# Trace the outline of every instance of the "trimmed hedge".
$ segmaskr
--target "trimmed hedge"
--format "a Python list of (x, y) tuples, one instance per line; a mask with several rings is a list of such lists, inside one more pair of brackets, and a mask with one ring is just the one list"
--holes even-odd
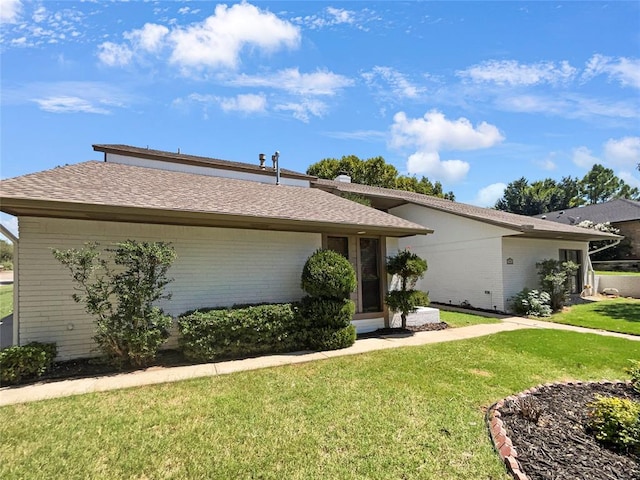
[(357, 285), (355, 272), (349, 261), (340, 254), (331, 250), (324, 250), (320, 249), (315, 252), (309, 257), (304, 266), (301, 278), (301, 288), (311, 296), (337, 298), (341, 299), (349, 297), (350, 293), (354, 291)]
[(55, 343), (45, 343), (33, 342), (23, 346), (13, 346), (0, 350), (0, 384), (5, 384), (19, 383), (23, 378), (38, 377), (45, 373), (51, 366), (57, 354), (57, 348)]
[(330, 328), (320, 328), (308, 330), (308, 342), (309, 348), (316, 351), (329, 350), (335, 350), (349, 347), (353, 345), (356, 339), (356, 329), (354, 325), (351, 324), (346, 327), (337, 330)]
[(179, 317), (178, 326), (181, 334), (180, 345), (186, 357), (196, 361), (212, 361), (220, 358), (295, 351), (306, 349), (307, 325), (299, 314), (297, 305), (287, 303), (249, 306), (241, 308), (227, 308), (188, 312)]
[(350, 325), (351, 320), (355, 311), (355, 306), (354, 302), (348, 299), (339, 300), (339, 299), (320, 297), (310, 297), (308, 296), (303, 298), (300, 304), (300, 314), (312, 327), (321, 329), (326, 328), (336, 330), (342, 329)]

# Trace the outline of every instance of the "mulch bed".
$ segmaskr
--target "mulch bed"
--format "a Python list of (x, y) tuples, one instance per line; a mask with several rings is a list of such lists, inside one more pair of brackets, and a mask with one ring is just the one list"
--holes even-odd
[(621, 383), (601, 384), (595, 383), (583, 384), (556, 384), (537, 388), (531, 395), (543, 411), (537, 423), (524, 417), (520, 412), (515, 402), (507, 400), (499, 410), (507, 435), (511, 440), (517, 453), (516, 459), (522, 472), (531, 480), (640, 480), (640, 457), (627, 453), (614, 452), (601, 446), (587, 430), (587, 404), (595, 399), (595, 395), (623, 397), (640, 401), (640, 395), (633, 390), (629, 384)]
[(426, 323), (420, 326), (408, 326), (405, 328), (397, 327), (399, 328), (381, 328), (371, 332), (358, 334), (357, 339), (369, 338), (375, 338), (389, 336), (412, 336), (415, 332), (444, 330), (450, 327), (446, 322), (439, 322), (437, 323)]

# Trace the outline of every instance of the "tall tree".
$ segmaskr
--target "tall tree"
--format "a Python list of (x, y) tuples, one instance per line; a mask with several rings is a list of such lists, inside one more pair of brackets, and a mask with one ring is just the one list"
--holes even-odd
[(613, 170), (605, 167), (599, 164), (595, 164), (592, 168), (579, 183), (579, 195), (589, 204), (603, 203), (614, 198), (623, 198), (636, 199), (640, 198), (640, 191), (636, 188), (630, 186), (615, 175)]
[(394, 166), (386, 163), (383, 157), (375, 157), (363, 160), (353, 154), (340, 159), (330, 158), (323, 159), (311, 165), (307, 170), (307, 174), (327, 179), (333, 179), (343, 172), (349, 173), (354, 183), (387, 188), (392, 188), (445, 198), (451, 200), (455, 200), (455, 195), (451, 191), (444, 194), (441, 182), (432, 183), (427, 177), (418, 178), (413, 176), (400, 175)]

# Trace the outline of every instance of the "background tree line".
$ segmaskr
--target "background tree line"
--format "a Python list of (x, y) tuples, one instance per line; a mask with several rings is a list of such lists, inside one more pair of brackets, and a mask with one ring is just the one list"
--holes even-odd
[(313, 164), (308, 168), (306, 173), (320, 178), (333, 180), (341, 173), (346, 173), (351, 176), (352, 182), (367, 185), (409, 191), (434, 196), (451, 200), (455, 200), (455, 194), (451, 191), (445, 193), (439, 180), (433, 183), (427, 178), (423, 176), (419, 179), (414, 176), (400, 175), (397, 169), (392, 165), (386, 163), (383, 157), (378, 156), (364, 160), (354, 155), (348, 155), (340, 159), (332, 158), (325, 158)]
[(623, 198), (635, 200), (640, 200), (640, 192), (638, 188), (632, 187), (616, 176), (613, 170), (596, 163), (592, 168), (582, 179), (574, 178), (570, 176), (563, 177), (561, 181), (557, 181), (550, 178), (529, 183), (527, 179), (523, 177), (508, 184), (503, 195), (495, 204), (495, 209), (530, 216), (576, 207), (581, 205), (602, 203), (615, 198)]

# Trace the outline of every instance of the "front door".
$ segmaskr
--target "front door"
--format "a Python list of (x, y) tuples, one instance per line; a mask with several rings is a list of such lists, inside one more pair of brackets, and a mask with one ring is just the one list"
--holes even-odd
[(564, 262), (566, 261), (570, 261), (580, 266), (579, 267), (575, 274), (571, 276), (569, 280), (570, 290), (570, 294), (579, 294), (582, 289), (582, 250), (573, 250), (561, 249), (560, 252), (560, 261)]

